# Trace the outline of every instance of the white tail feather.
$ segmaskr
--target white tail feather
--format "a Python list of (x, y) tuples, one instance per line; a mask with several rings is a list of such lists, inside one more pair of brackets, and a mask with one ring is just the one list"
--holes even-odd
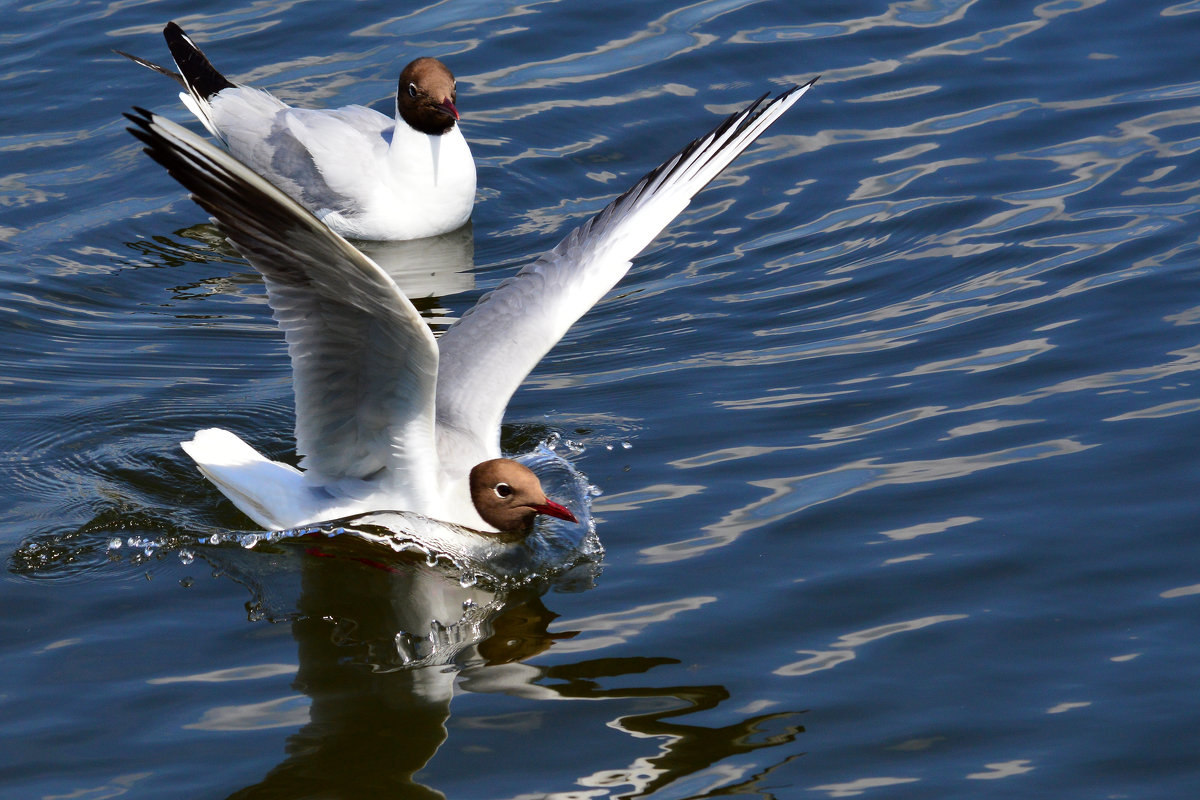
[(209, 480), (245, 514), (264, 528), (275, 530), (289, 527), (290, 515), (288, 509), (300, 495), (303, 479), (300, 471), (289, 465), (268, 460), (237, 436), (229, 431), (214, 428), (198, 431), (191, 441), (181, 443), (182, 448), (194, 461), (202, 474)]
[(188, 92), (181, 92), (179, 96), (184, 106), (195, 115), (208, 131), (212, 135), (228, 147), (228, 142), (226, 137), (217, 126), (212, 118), (211, 107), (207, 100), (197, 98)]

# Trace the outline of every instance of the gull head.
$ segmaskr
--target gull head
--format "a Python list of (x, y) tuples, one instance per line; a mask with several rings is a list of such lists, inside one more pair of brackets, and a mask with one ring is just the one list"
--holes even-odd
[(439, 136), (449, 132), (460, 118), (456, 105), (456, 81), (448, 67), (436, 58), (424, 57), (410, 62), (400, 74), (396, 98), (398, 114), (413, 129), (432, 136)]
[(530, 529), (536, 516), (542, 514), (573, 522), (579, 521), (569, 509), (547, 498), (536, 475), (527, 467), (511, 459), (500, 458), (482, 462), (472, 469), (469, 477), (471, 497), (477, 511), (484, 521), (503, 533), (523, 533)]

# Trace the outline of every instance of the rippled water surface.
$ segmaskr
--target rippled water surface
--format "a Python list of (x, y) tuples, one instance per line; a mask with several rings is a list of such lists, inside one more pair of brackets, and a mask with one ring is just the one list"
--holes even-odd
[[(1200, 3), (1117, 0), (851, 2), (440, 3), (257, 2), (224, 8), (172, 2), (5, 3), (0, 52), (0, 548), (7, 568), (0, 579), (0, 796), (15, 798), (469, 798), (929, 797), (1180, 798), (1199, 796), (1200, 547), (1196, 541), (1200, 391)], [(464, 131), (480, 165), (474, 227), (434, 246), (405, 285), (436, 325), (452, 318), (690, 139), (758, 95), (822, 74), (821, 82), (639, 258), (629, 276), (553, 350), (509, 405), (504, 445), (516, 453), (548, 440), (601, 490), (593, 505), (604, 561), (546, 582), (503, 591), (464, 582), (352, 539), (236, 545), (254, 526), (197, 475), (176, 444), (201, 426), (226, 426), (275, 457), (292, 457), (290, 369), (255, 272), (221, 242), (177, 184), (140, 152), (119, 115), (135, 103), (185, 121), (173, 84), (110, 53), (114, 47), (165, 60), (160, 28), (176, 18), (227, 73), (301, 105), (387, 104), (399, 67), (416, 55), (440, 55), (457, 72)]]

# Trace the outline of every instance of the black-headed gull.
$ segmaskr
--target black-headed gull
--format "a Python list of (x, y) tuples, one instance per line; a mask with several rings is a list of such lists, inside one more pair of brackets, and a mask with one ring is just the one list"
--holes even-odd
[[(691, 199), (803, 94), (816, 79), (767, 101), (765, 96), (669, 158), (548, 252), (498, 285), (437, 340), (394, 281), (376, 264), (256, 173), (176, 124), (141, 109), (129, 116), (148, 153), (182, 183), (264, 278), (274, 317), (285, 333), (294, 376), (297, 446), (303, 470), (266, 459), (234, 434), (218, 429), (203, 430), (183, 446), (202, 472), (241, 510), (266, 529), (285, 529), (372, 512), (403, 511), (481, 531), (523, 531), (535, 513), (570, 514), (546, 503), (539, 487), (508, 464), (498, 473), (501, 421), (510, 396), (547, 351), (628, 271), (632, 260), (688, 205)], [(519, 491), (519, 509), (503, 517), (487, 506)]]
[(450, 70), (435, 58), (418, 58), (405, 67), (399, 78), (394, 119), (358, 104), (327, 110), (293, 108), (262, 90), (233, 83), (223, 76), (176, 23), (170, 22), (163, 32), (179, 73), (121, 51), (115, 52), (178, 81), (187, 90), (179, 95), (184, 104), (235, 157), (279, 187), (342, 236), (368, 240), (403, 240), (434, 236), (460, 228), (469, 218), (475, 201), (476, 171), (470, 151), (457, 123), (456, 82)]

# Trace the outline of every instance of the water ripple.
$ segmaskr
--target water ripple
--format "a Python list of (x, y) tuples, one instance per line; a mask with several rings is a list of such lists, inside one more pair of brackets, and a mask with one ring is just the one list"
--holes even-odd
[[(605, 9), (558, 2), (436, 2), (399, 9), (266, 0), (177, 17), (229, 74), (303, 105), (390, 104), (398, 66), (418, 54), (443, 56), (458, 75), (464, 128), (480, 168), (473, 265), (424, 290), (422, 311), (445, 322), (681, 145), (759, 93), (822, 74), (814, 92), (704, 193), (543, 363), (513, 402), (503, 445), (518, 449), (560, 431), (581, 468), (608, 491), (595, 505), (609, 556), (596, 590), (520, 610), (459, 670), (453, 721), (430, 705), (399, 714), (390, 703), (422, 696), (391, 674), (406, 647), (389, 627), (384, 660), (361, 655), (352, 625), (331, 625), (295, 646), (281, 625), (238, 634), (241, 586), (199, 599), (190, 574), (236, 555), (247, 587), (279, 553), (220, 546), (185, 559), (200, 532), (242, 534), (247, 521), (197, 475), (176, 444), (202, 425), (228, 426), (276, 458), (294, 457), (288, 363), (256, 275), (203, 224), (205, 217), (129, 138), (117, 113), (136, 101), (184, 120), (173, 85), (112, 55), (113, 45), (161, 61), (165, 5), (105, 1), (63, 14), (63, 3), (22, 4), (0, 36), (0, 80), (12, 124), (0, 132), (0, 324), (0, 461), (10, 553), (7, 713), (24, 733), (3, 743), (27, 769), (26, 795), (162, 791), (198, 746), (226, 756), (244, 747), (235, 731), (268, 726), (279, 738), (280, 766), (264, 761), (262, 791), (288, 795), (287, 775), (312, 776), (328, 794), (380, 795), (423, 775), (446, 796), (769, 794), (784, 785), (838, 797), (873, 793), (961, 796), (984, 786), (1074, 796), (1145, 793), (1145, 774), (1166, 795), (1195, 794), (1187, 727), (1197, 586), (1194, 547), (1200, 244), (1200, 85), (1191, 66), (1200, 2), (1179, 0), (1157, 6), (1083, 0), (1010, 4), (955, 0), (905, 0), (839, 8), (760, 0), (695, 0)], [(288, 563), (249, 608), (252, 619), (294, 619), (299, 574), (310, 579), (333, 559), (312, 559), (303, 572)], [(622, 737), (616, 749), (541, 770), (534, 788), (519, 757), (598, 732)], [(244, 777), (218, 768), (197, 779), (201, 795), (237, 795)], [(42, 753), (69, 738), (84, 767), (38, 771)], [(357, 593), (364, 575), (330, 572), (329, 600)], [(427, 766), (394, 758), (397, 730), (410, 753), (439, 752)], [(337, 684), (310, 697), (288, 694), (293, 661), (299, 684)], [(116, 736), (88, 737), (98, 712), (111, 716)], [(134, 741), (120, 731), (176, 731), (162, 743)], [(148, 755), (167, 770), (149, 778), (133, 762)], [(347, 765), (319, 761), (329, 751), (362, 756)], [(802, 721), (822, 744), (801, 748)], [(91, 705), (68, 695), (94, 685)], [(380, 591), (378, 609), (405, 605)]]
[(662, 564), (694, 558), (716, 548), (727, 546), (749, 531), (765, 526), (778, 524), (799, 513), (824, 503), (843, 499), (857, 493), (887, 486), (959, 479), (980, 471), (1079, 453), (1096, 446), (1066, 439), (1032, 443), (1001, 450), (929, 460), (887, 463), (874, 459), (859, 460), (828, 470), (812, 474), (752, 481), (751, 485), (771, 491), (768, 496), (725, 514), (720, 521), (704, 526), (702, 535), (644, 548), (639, 552), (647, 563)]

